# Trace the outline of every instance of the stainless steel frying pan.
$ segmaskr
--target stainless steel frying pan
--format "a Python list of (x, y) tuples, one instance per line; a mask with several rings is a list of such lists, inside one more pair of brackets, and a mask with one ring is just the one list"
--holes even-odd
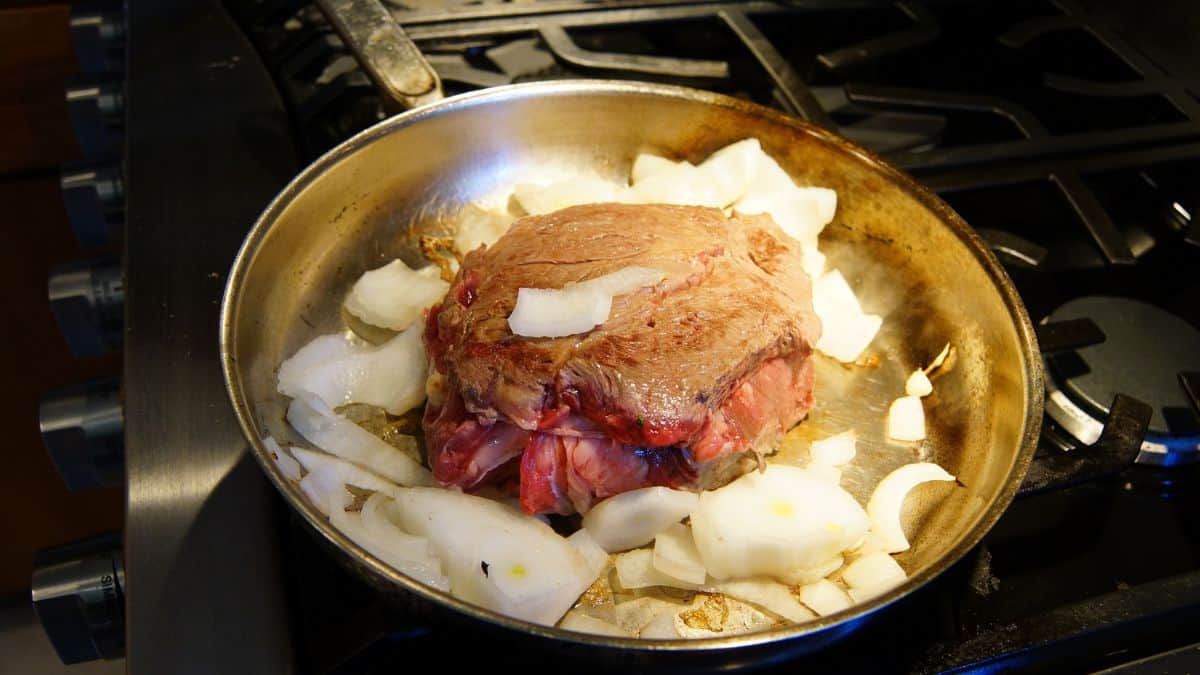
[[(1009, 278), (981, 240), (943, 201), (869, 152), (821, 129), (745, 101), (690, 89), (627, 82), (571, 81), (500, 87), (440, 101), (436, 77), (385, 12), (362, 0), (332, 0), (326, 10), (387, 95), (401, 106), (422, 105), (362, 132), (318, 159), (281, 192), (256, 222), (234, 263), (222, 308), (221, 351), (230, 397), (255, 456), (285, 499), (353, 571), (406, 603), (532, 638), (545, 646), (602, 652), (628, 662), (741, 663), (771, 654), (816, 648), (942, 573), (981, 539), (1012, 499), (1032, 457), (1042, 417), (1042, 372), (1032, 325)], [(879, 479), (896, 466), (926, 457), (957, 475), (962, 486), (921, 486), (904, 514), (914, 545), (898, 559), (911, 576), (903, 586), (844, 612), (769, 632), (695, 641), (650, 641), (583, 635), (522, 622), (459, 601), (397, 573), (340, 534), (279, 472), (259, 440), (269, 434), (284, 443), (302, 443), (284, 420), (285, 401), (275, 390), (277, 365), (315, 335), (343, 330), (340, 302), (360, 274), (395, 257), (418, 263), (417, 234), (444, 233), (465, 204), (498, 199), (511, 185), (563, 169), (583, 168), (621, 179), (639, 151), (698, 161), (723, 145), (752, 136), (802, 184), (824, 185), (839, 192), (838, 215), (822, 236), (821, 247), (854, 286), (867, 310), (884, 315), (884, 328), (869, 350), (880, 359), (877, 367), (845, 367), (818, 356), (815, 410), (784, 442), (777, 460), (804, 462), (808, 439), (852, 427), (860, 433), (859, 452), (842, 483), (863, 502)], [(910, 371), (928, 363), (949, 342), (956, 353), (926, 404), (930, 435), (922, 445), (888, 443), (883, 434), (884, 413)]]

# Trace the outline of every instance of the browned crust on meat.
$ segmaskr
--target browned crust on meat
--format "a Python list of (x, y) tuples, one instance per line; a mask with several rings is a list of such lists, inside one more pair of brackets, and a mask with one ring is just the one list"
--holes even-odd
[[(436, 314), (438, 344), (430, 347), (469, 411), (487, 419), (502, 416), (523, 427), (535, 429), (540, 411), (566, 404), (597, 422), (618, 440), (661, 445), (703, 422), (705, 412), (720, 404), (734, 383), (767, 359), (797, 351), (808, 353), (821, 331), (811, 307), (809, 278), (802, 271), (799, 246), (765, 216), (726, 216), (717, 209), (661, 205), (598, 204), (573, 207), (551, 214), (522, 218), (493, 246), (468, 253), (453, 287)], [(659, 286), (615, 299), (609, 321), (586, 334), (557, 338), (529, 338), (513, 335), (506, 324), (519, 287), (556, 288), (607, 274), (631, 265), (660, 268), (667, 276)]]

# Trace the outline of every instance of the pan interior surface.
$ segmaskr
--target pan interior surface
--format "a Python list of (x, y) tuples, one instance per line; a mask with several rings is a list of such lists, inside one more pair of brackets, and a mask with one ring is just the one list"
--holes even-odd
[[(625, 181), (634, 157), (643, 151), (696, 162), (732, 142), (753, 136), (800, 183), (837, 190), (838, 213), (820, 239), (831, 266), (843, 271), (867, 311), (884, 316), (883, 329), (866, 353), (879, 358), (873, 366), (845, 366), (817, 354), (816, 408), (786, 439), (774, 461), (804, 464), (809, 440), (852, 428), (859, 433), (858, 455), (843, 474), (843, 485), (864, 503), (879, 479), (897, 466), (915, 461), (935, 461), (957, 477), (962, 485), (925, 484), (913, 492), (905, 512), (913, 549), (897, 557), (911, 577), (904, 587), (846, 613), (769, 634), (725, 639), (710, 646), (797, 636), (861, 615), (915, 588), (943, 570), (979, 539), (1011, 498), (1029, 460), (1041, 413), (1041, 382), (1028, 321), (1009, 281), (980, 242), (947, 206), (870, 155), (826, 133), (767, 110), (732, 99), (677, 88), (589, 82), (517, 86), (457, 98), (386, 121), (343, 144), (309, 168), (264, 213), (235, 264), (223, 314), (223, 357), (235, 407), (264, 469), (297, 509), (327, 538), (360, 559), (359, 568), (383, 581), (414, 589), (417, 585), (369, 558), (332, 529), (274, 467), (258, 439), (269, 434), (284, 444), (305, 444), (284, 420), (286, 400), (275, 391), (278, 364), (315, 336), (345, 330), (340, 302), (360, 274), (398, 257), (411, 265), (424, 264), (415, 234), (444, 234), (465, 204), (504, 204), (512, 185), (548, 178), (566, 169)], [(923, 443), (888, 443), (884, 433), (885, 411), (913, 370), (929, 363), (948, 342), (955, 350), (925, 403), (929, 438)], [(490, 620), (557, 637), (569, 634), (508, 620), (422, 588), (419, 592)], [(683, 640), (665, 647), (689, 648)]]

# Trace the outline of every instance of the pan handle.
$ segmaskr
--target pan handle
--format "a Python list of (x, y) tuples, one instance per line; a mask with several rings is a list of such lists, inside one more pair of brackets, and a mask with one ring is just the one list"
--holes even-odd
[(440, 80), (435, 71), (385, 7), (377, 0), (317, 0), (318, 5), (344, 43), (351, 51), (384, 97), (388, 107), (400, 112), (444, 98)]

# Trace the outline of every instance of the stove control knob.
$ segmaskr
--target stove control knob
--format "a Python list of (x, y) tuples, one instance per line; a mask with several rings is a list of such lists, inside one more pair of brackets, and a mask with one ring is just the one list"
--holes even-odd
[(94, 160), (108, 157), (117, 154), (122, 138), (124, 107), (124, 90), (121, 82), (91, 77), (74, 79), (65, 89), (65, 99), (72, 128), (83, 156)]
[(122, 269), (115, 259), (106, 258), (60, 265), (52, 269), (48, 282), (48, 295), (54, 315), (72, 353), (82, 357), (99, 355), (119, 347), (123, 341), (123, 307), (124, 299)]
[(83, 384), (52, 390), (43, 397), (40, 408), (40, 429), (49, 454), (59, 474), (69, 490), (120, 486), (124, 479), (124, 431), (123, 410), (117, 378), (104, 378)]
[(80, 243), (86, 247), (96, 247), (106, 245), (121, 237), (124, 218), (124, 190), (121, 166), (116, 164), (91, 165), (79, 164), (64, 167), (60, 174), (60, 184), (63, 201), (70, 223)]
[(118, 658), (124, 654), (125, 639), (124, 622), (124, 569), (119, 535), (111, 534), (35, 553), (31, 590), (32, 602), (43, 627), (63, 663), (70, 664), (103, 658), (107, 659)]
[(84, 3), (77, 7), (72, 8), (69, 21), (70, 32), (78, 63), (81, 71), (93, 73), (106, 72), (119, 72), (123, 66), (123, 55), (125, 39), (125, 24), (119, 2), (112, 2), (105, 6), (99, 7), (92, 3)]

